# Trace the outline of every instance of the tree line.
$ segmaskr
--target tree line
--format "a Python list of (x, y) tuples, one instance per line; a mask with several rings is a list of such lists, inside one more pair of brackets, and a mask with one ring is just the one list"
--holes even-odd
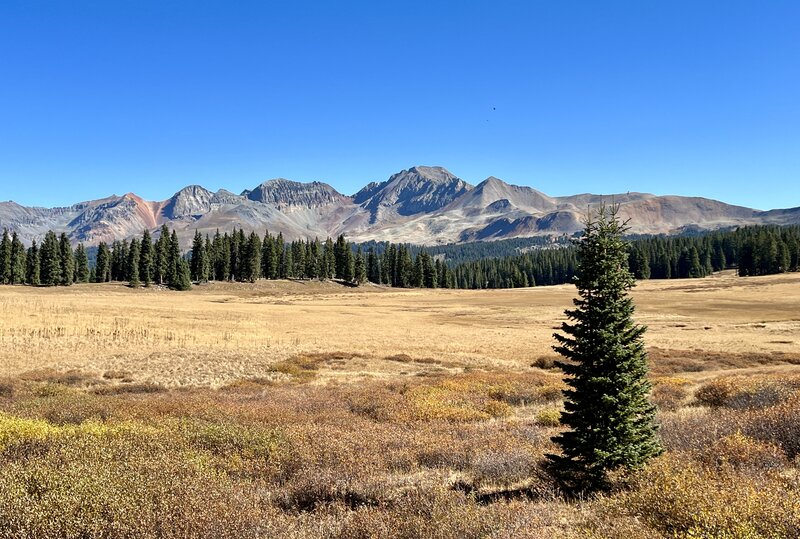
[(5, 284), (23, 284), (48, 286), (69, 285), (78, 282), (128, 282), (131, 287), (162, 285), (178, 290), (187, 290), (193, 282), (224, 281), (254, 282), (258, 279), (337, 279), (355, 285), (369, 282), (397, 287), (455, 287), (453, 274), (441, 259), (435, 259), (424, 250), (413, 253), (411, 247), (403, 244), (382, 243), (379, 251), (374, 245), (367, 250), (348, 241), (341, 234), (337, 239), (285, 241), (282, 234), (273, 235), (268, 232), (262, 237), (254, 232), (247, 234), (242, 228), (221, 234), (218, 230), (212, 237), (195, 232), (191, 250), (185, 254), (181, 252), (179, 239), (175, 230), (170, 231), (165, 224), (155, 242), (147, 229), (140, 238), (98, 244), (93, 264), (89, 263), (87, 249), (80, 243), (74, 251), (66, 235), (49, 231), (40, 245), (34, 241), (26, 250), (15, 232), (11, 234), (6, 230), (0, 243), (0, 283)]
[(254, 232), (247, 234), (241, 229), (235, 230), (230, 234), (217, 232), (212, 238), (195, 232), (190, 257), (191, 278), (195, 281), (229, 281), (254, 282), (259, 279), (338, 279), (348, 283), (359, 284), (369, 282), (397, 287), (453, 287), (453, 274), (440, 259), (435, 259), (423, 250), (413, 255), (409, 245), (384, 243), (379, 247), (373, 244), (367, 249), (347, 241), (342, 234), (335, 240), (329, 237), (324, 242), (319, 239), (286, 241), (281, 233), (274, 235), (267, 231), (262, 238)]
[[(474, 254), (491, 252), (491, 246), (464, 245), (467, 254), (457, 255), (456, 246), (445, 246), (437, 251), (411, 245), (382, 242), (354, 244), (341, 235), (337, 238), (285, 241), (282, 235), (247, 233), (242, 229), (205, 236), (196, 231), (191, 250), (183, 254), (177, 233), (163, 226), (156, 241), (146, 229), (140, 238), (98, 244), (93, 265), (82, 243), (73, 250), (66, 234), (49, 231), (39, 245), (35, 241), (26, 249), (16, 234), (4, 231), (0, 245), (0, 283), (55, 286), (83, 282), (124, 281), (135, 287), (156, 284), (179, 290), (189, 289), (192, 282), (223, 281), (254, 282), (258, 279), (338, 279), (355, 285), (369, 282), (395, 287), (482, 289), (524, 287), (570, 283), (578, 265), (577, 249), (559, 240), (534, 242), (532, 250), (517, 255), (469, 260)], [(702, 277), (726, 268), (737, 268), (740, 276), (761, 275), (798, 270), (800, 254), (800, 226), (750, 226), (737, 229), (694, 236), (637, 237), (628, 243), (628, 266), (636, 279), (661, 279)], [(464, 262), (452, 264), (450, 257)]]
[(70, 285), (76, 282), (89, 282), (90, 278), (89, 262), (86, 250), (82, 244), (73, 250), (67, 236), (63, 233), (59, 236), (50, 230), (45, 236), (39, 246), (35, 241), (26, 249), (16, 233), (9, 234), (8, 230), (4, 230), (0, 244), (0, 284), (21, 284), (54, 286), (59, 285)]
[[(800, 270), (800, 226), (751, 226), (693, 236), (671, 236), (637, 237), (628, 243), (628, 267), (637, 279), (699, 278), (724, 269), (736, 268), (740, 276), (765, 275)], [(513, 256), (475, 260), (453, 266), (456, 288), (503, 288), (570, 283), (578, 264), (575, 246), (534, 250)]]

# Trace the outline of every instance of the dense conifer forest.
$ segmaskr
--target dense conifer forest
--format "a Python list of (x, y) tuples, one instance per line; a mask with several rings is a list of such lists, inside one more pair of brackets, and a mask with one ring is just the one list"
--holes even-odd
[[(765, 275), (799, 270), (800, 252), (800, 226), (749, 226), (733, 230), (712, 232), (705, 235), (640, 237), (629, 241), (629, 267), (637, 279), (699, 278), (724, 269), (736, 268), (740, 276)], [(504, 288), (526, 286), (561, 284), (571, 282), (577, 262), (575, 246), (565, 248), (536, 250), (510, 257), (481, 259), (457, 265), (453, 268), (457, 288)]]
[[(4, 231), (0, 245), (0, 283), (51, 286), (90, 282), (122, 281), (134, 286), (164, 285), (177, 290), (189, 289), (192, 282), (225, 281), (254, 282), (258, 279), (336, 279), (355, 285), (368, 282), (396, 287), (457, 288), (469, 289), (522, 287), (571, 283), (577, 264), (577, 251), (567, 238), (533, 238), (425, 248), (411, 245), (373, 242), (355, 245), (344, 238), (285, 241), (282, 235), (247, 233), (241, 229), (211, 237), (195, 233), (191, 251), (183, 253), (176, 233), (163, 226), (155, 242), (148, 230), (139, 238), (99, 244), (90, 260), (89, 251), (80, 243), (74, 250), (66, 235), (48, 232), (40, 243), (34, 242), (26, 248), (15, 233)], [(629, 242), (629, 268), (638, 279), (696, 278), (727, 268), (736, 268), (740, 276), (764, 275), (798, 270), (800, 254), (800, 226), (751, 226), (728, 231), (718, 231), (702, 235), (639, 237)]]

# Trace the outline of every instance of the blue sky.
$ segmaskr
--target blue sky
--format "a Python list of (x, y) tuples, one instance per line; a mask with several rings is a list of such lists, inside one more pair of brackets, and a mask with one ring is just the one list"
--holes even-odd
[(347, 194), (413, 164), (442, 165), (473, 184), (491, 175), (554, 195), (635, 191), (702, 196), (760, 208), (800, 206), (800, 1), (704, 1), (348, 2), (59, 1), (5, 0), (0, 5), (0, 199), (50, 206), (132, 191), (149, 199), (164, 199), (188, 183), (240, 191), (273, 177), (325, 181)]

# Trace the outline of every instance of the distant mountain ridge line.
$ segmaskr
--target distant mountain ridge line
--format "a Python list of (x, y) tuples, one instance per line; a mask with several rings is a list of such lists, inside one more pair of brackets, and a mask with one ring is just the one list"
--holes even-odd
[(416, 166), (401, 171), (380, 182), (371, 182), (351, 196), (344, 195), (328, 184), (320, 181), (300, 182), (279, 178), (268, 180), (237, 195), (224, 189), (213, 192), (199, 185), (188, 185), (164, 201), (147, 201), (132, 192), (57, 208), (26, 207), (12, 201), (0, 203), (0, 226), (17, 232), (25, 243), (41, 237), (49, 230), (66, 233), (72, 242), (92, 244), (137, 236), (146, 228), (154, 231), (164, 224), (179, 231), (196, 229), (204, 233), (241, 229), (280, 232), (288, 239), (336, 236), (342, 234), (355, 241), (393, 241), (428, 245), (523, 237), (571, 234), (582, 229), (581, 219), (589, 206), (613, 200), (620, 205), (622, 218), (631, 218), (631, 233), (666, 234), (752, 224), (800, 224), (800, 207), (762, 211), (700, 197), (664, 196), (635, 192), (611, 195), (582, 194), (559, 197), (551, 197), (531, 187), (510, 184), (492, 176), (474, 186), (439, 166)]

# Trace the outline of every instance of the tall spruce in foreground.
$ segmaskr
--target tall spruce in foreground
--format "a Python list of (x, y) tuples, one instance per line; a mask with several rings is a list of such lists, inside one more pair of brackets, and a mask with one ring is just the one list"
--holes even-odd
[(574, 281), (580, 297), (573, 300), (575, 307), (565, 312), (569, 320), (561, 325), (562, 334), (554, 334), (557, 344), (553, 349), (569, 361), (557, 363), (567, 376), (568, 389), (564, 391), (565, 401), (560, 423), (568, 429), (552, 439), (562, 450), (561, 455), (547, 455), (553, 470), (566, 489), (576, 491), (592, 491), (608, 487), (609, 472), (635, 470), (663, 451), (656, 434), (655, 407), (647, 400), (651, 386), (646, 378), (647, 358), (642, 338), (645, 328), (633, 322), (634, 305), (627, 292), (635, 285), (634, 277), (628, 268), (628, 247), (622, 237), (627, 229), (617, 218), (618, 206), (602, 207), (587, 217), (585, 232), (578, 245), (579, 263)]

